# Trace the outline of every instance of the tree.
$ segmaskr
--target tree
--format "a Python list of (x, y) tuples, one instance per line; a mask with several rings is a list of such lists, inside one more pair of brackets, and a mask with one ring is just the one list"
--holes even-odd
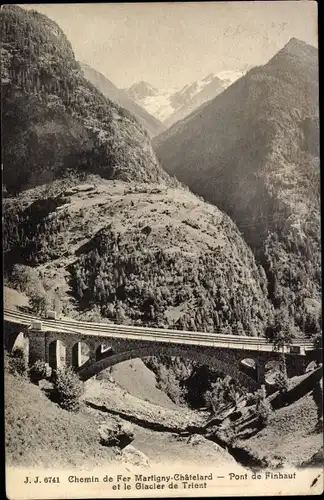
[(256, 414), (258, 418), (259, 422), (262, 427), (266, 426), (269, 422), (272, 412), (272, 407), (270, 402), (266, 397), (266, 393), (265, 386), (263, 385), (260, 390), (256, 392)]
[(266, 328), (265, 335), (269, 342), (273, 343), (275, 350), (280, 350), (285, 346), (291, 344), (295, 336), (294, 331), (289, 319), (288, 314), (286, 310), (279, 310), (275, 315), (273, 323)]
[(32, 310), (37, 314), (41, 316), (46, 316), (47, 312), (50, 308), (51, 304), (50, 303), (49, 297), (44, 293), (45, 294), (38, 293), (34, 293), (30, 299), (29, 302)]
[(53, 383), (53, 389), (51, 395), (52, 400), (56, 402), (64, 409), (71, 411), (78, 411), (80, 407), (80, 399), (83, 393), (84, 386), (81, 381), (71, 368), (61, 368), (54, 372)]
[(294, 332), (288, 316), (287, 310), (280, 310), (275, 313), (274, 322), (267, 327), (265, 333), (266, 338), (273, 344), (275, 352), (276, 351), (282, 350), (280, 357), (281, 359), (280, 370), (281, 374), (279, 378), (280, 380), (280, 387), (286, 388), (288, 385), (288, 380), (286, 364), (286, 359), (284, 350), (285, 346), (290, 345), (295, 337)]

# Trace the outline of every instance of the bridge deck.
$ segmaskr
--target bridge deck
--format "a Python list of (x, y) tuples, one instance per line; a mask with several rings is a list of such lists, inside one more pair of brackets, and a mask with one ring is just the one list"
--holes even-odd
[[(88, 336), (107, 338), (133, 339), (153, 342), (182, 344), (235, 349), (251, 351), (263, 351), (270, 352), (274, 350), (274, 346), (264, 338), (201, 332), (165, 329), (124, 325), (95, 323), (80, 321), (59, 319), (55, 320), (46, 319), (23, 313), (19, 311), (4, 309), (4, 320), (10, 322), (30, 327), (33, 321), (40, 321), (42, 324), (42, 331), (53, 331), (71, 333)], [(302, 347), (304, 351), (310, 351), (314, 349), (312, 342), (297, 341), (292, 345)], [(289, 346), (285, 346), (282, 352), (290, 352)]]

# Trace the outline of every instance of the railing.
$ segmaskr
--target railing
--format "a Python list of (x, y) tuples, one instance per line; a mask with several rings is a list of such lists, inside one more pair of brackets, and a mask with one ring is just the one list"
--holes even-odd
[[(110, 337), (124, 339), (150, 341), (165, 343), (194, 345), (210, 347), (217, 347), (253, 351), (273, 351), (274, 347), (264, 338), (260, 338), (225, 334), (166, 329), (125, 325), (94, 323), (81, 321), (44, 319), (18, 311), (15, 311), (4, 308), (4, 317), (5, 320), (30, 326), (34, 322), (40, 323), (40, 329), (46, 331), (57, 331), (75, 334)], [(297, 348), (308, 350), (313, 349), (313, 343), (303, 341), (292, 344)], [(288, 345), (280, 352), (290, 352)]]

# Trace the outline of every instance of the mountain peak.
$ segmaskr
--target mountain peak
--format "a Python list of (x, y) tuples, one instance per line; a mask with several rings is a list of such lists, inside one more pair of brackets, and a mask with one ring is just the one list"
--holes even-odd
[(285, 46), (276, 54), (272, 58), (267, 64), (266, 66), (274, 68), (275, 67), (281, 67), (283, 71), (288, 71), (288, 65), (290, 69), (294, 74), (297, 70), (300, 77), (303, 75), (309, 79), (315, 76), (317, 80), (317, 73), (318, 49), (315, 47), (303, 41), (296, 38), (291, 38)]
[(129, 96), (135, 99), (142, 99), (146, 97), (153, 96), (158, 92), (158, 90), (145, 81), (141, 80), (141, 81), (134, 83), (130, 88), (126, 90)]
[(213, 73), (211, 73), (207, 75), (203, 80), (204, 82), (208, 82), (214, 79), (215, 78), (215, 74)]
[(294, 37), (292, 37), (287, 43), (284, 47), (284, 48), (288, 48), (293, 47), (291, 48), (297, 47), (301, 47), (310, 46), (306, 42)]
[(300, 57), (312, 57), (316, 56), (317, 48), (297, 38), (293, 37), (287, 43), (277, 55), (281, 55), (288, 54)]

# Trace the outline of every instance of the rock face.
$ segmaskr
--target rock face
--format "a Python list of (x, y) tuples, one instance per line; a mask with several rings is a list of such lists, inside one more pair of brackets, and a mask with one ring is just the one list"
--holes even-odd
[(104, 446), (116, 446), (120, 448), (124, 448), (131, 443), (134, 439), (134, 432), (133, 428), (130, 424), (123, 422), (118, 422), (112, 427), (111, 423), (108, 425), (102, 424), (99, 428), (100, 444)]
[(151, 147), (147, 132), (131, 113), (108, 99), (84, 77), (79, 64), (75, 59), (71, 45), (57, 24), (36, 11), (27, 11), (17, 6), (6, 5), (1, 10), (0, 16), (1, 28), (1, 54), (3, 149), (3, 182), (9, 194), (23, 188), (42, 184), (72, 172), (77, 174), (96, 173), (103, 177), (130, 180), (154, 181), (167, 179), (166, 175), (159, 167)]
[(150, 464), (149, 465), (149, 460), (147, 456), (143, 453), (135, 448), (131, 445), (128, 446), (122, 450), (121, 459), (123, 463), (124, 463), (130, 464), (136, 467), (139, 467), (148, 468)]
[(170, 173), (175, 175), (195, 192), (218, 206), (231, 216), (255, 252), (259, 261), (267, 272), (269, 297), (276, 308), (288, 315), (300, 330), (312, 333), (319, 329), (319, 314), (310, 309), (308, 300), (313, 299), (318, 306), (320, 302), (320, 274), (319, 143), (318, 64), (317, 49), (293, 38), (287, 45), (264, 66), (253, 68), (216, 98), (169, 129), (154, 140), (155, 149), (163, 167)]

